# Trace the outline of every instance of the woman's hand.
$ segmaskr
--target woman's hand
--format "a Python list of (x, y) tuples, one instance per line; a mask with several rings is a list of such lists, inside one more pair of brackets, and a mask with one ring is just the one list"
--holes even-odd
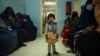
[(7, 30), (12, 30), (11, 27), (11, 26), (6, 27), (9, 29)]

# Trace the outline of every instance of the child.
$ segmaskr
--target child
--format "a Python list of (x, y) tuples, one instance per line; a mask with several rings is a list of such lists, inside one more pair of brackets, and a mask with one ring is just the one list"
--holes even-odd
[(64, 39), (62, 41), (65, 46), (68, 46), (68, 42), (69, 32), (71, 28), (71, 26), (70, 17), (69, 17), (65, 20), (65, 24), (61, 33), (61, 37)]
[(51, 54), (51, 46), (53, 50), (52, 49), (53, 54), (58, 54), (60, 53), (56, 52), (55, 43), (56, 43), (58, 38), (57, 29), (57, 23), (55, 21), (54, 23), (55, 15), (51, 13), (48, 15), (48, 23), (46, 24), (46, 28), (45, 32), (46, 36), (46, 41), (48, 44), (48, 55), (46, 56), (50, 56)]

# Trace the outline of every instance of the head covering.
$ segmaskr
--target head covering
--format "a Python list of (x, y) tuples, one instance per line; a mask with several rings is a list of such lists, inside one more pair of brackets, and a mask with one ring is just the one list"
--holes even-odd
[(3, 12), (2, 14), (1, 12), (1, 17), (4, 18), (5, 18), (7, 14), (11, 14), (13, 18), (14, 16), (15, 18), (15, 14), (14, 11), (12, 7), (9, 6), (7, 7), (6, 8)]
[(17, 13), (16, 14), (16, 19), (19, 20), (21, 19), (23, 15), (21, 15), (23, 14), (19, 12)]

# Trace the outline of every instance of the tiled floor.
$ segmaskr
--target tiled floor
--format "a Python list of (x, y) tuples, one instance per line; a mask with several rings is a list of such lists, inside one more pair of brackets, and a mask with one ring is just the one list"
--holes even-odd
[[(45, 41), (45, 37), (39, 37), (34, 41), (29, 42), (25, 43), (28, 45), (25, 47), (23, 47), (18, 50), (17, 50), (13, 53), (8, 56), (47, 56), (47, 43)], [(70, 53), (66, 53), (66, 51), (70, 48), (65, 48), (61, 42), (61, 38), (59, 38), (59, 42), (56, 43), (56, 47), (57, 51), (61, 54), (59, 55), (53, 55), (52, 53), (52, 56), (76, 56), (74, 54)]]

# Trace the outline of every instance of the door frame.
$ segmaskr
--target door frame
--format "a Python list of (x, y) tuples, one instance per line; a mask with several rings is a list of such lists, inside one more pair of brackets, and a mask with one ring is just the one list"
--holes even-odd
[[(43, 32), (42, 28), (43, 20), (42, 22), (43, 16), (43, 8), (42, 1), (44, 0), (40, 0), (40, 36), (44, 35), (43, 34), (42, 32)], [(57, 0), (54, 1), (56, 1), (56, 5), (55, 10), (56, 8), (55, 17), (57, 22)]]
[(81, 12), (80, 5), (80, 0), (75, 0), (74, 3), (74, 11), (77, 11), (78, 13), (79, 16), (80, 14), (80, 10)]

